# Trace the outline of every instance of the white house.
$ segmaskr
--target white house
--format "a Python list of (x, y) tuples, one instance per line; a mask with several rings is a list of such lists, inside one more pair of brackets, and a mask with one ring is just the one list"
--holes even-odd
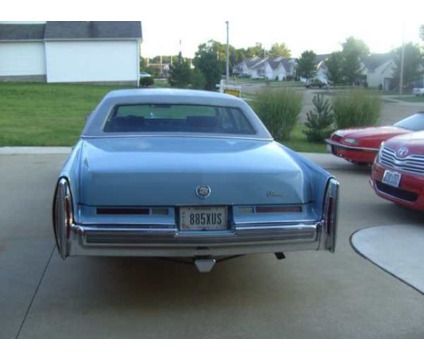
[(264, 62), (264, 59), (258, 57), (254, 57), (245, 60), (235, 66), (233, 70), (233, 74), (239, 76), (244, 76), (251, 77), (252, 75), (252, 68), (259, 64)]
[[(393, 80), (393, 74), (396, 67), (392, 53), (387, 53), (385, 54), (371, 54), (360, 59), (361, 63), (361, 80), (367, 83), (369, 87), (378, 88), (385, 90), (390, 90)], [(328, 73), (326, 62), (330, 55), (317, 55), (317, 72), (316, 77), (325, 82), (327, 81)]]
[(140, 44), (142, 39), (141, 22), (133, 21), (96, 21), (92, 22), (70, 21), (63, 22), (51, 22), (32, 24), (0, 23), (0, 80), (9, 81), (44, 81), (50, 83), (82, 82), (86, 83), (117, 83), (138, 85), (139, 78)]
[(379, 88), (383, 90), (390, 90), (392, 84), (393, 78), (393, 74), (396, 68), (396, 65), (392, 54), (388, 53), (389, 54), (372, 54), (367, 57), (361, 59), (362, 65), (362, 73), (366, 78), (369, 87), (374, 87)]
[(324, 83), (328, 84), (328, 71), (326, 66), (326, 62), (328, 59), (330, 55), (328, 54), (320, 54), (315, 57), (316, 66), (316, 72), (315, 77)]
[(284, 80), (287, 76), (287, 71), (284, 65), (283, 61), (283, 57), (279, 57), (275, 58), (271, 58), (266, 61), (269, 65), (269, 66), (272, 71), (271, 73), (267, 74), (267, 78), (270, 80), (276, 80), (280, 81)]
[(14, 80), (18, 79), (32, 81), (45, 81), (46, 77), (45, 54), (44, 38), (45, 24), (4, 24), (0, 23), (0, 79), (5, 80)]
[(250, 67), (249, 71), (250, 73), (250, 77), (253, 79), (265, 79), (265, 78), (269, 79), (272, 77), (272, 73), (273, 71), (270, 65), (267, 60), (268, 59), (262, 59), (262, 60), (258, 62), (254, 65)]
[(297, 67), (296, 59), (290, 58), (280, 58), (276, 60), (278, 61), (273, 60), (278, 64), (274, 74), (274, 79), (278, 79), (280, 81), (287, 80), (287, 78), (291, 78), (293, 79), (296, 75), (296, 65)]
[(261, 79), (276, 80), (281, 81), (286, 79), (287, 77), (295, 75), (295, 68), (296, 64), (294, 59), (288, 59), (281, 57), (269, 58), (261, 58), (257, 57), (246, 60), (238, 64), (234, 68), (233, 73), (238, 76), (247, 76), (253, 79)]

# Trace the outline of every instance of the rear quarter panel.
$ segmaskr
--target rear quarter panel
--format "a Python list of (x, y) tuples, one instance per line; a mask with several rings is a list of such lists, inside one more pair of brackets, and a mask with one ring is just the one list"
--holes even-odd
[(62, 178), (66, 178), (70, 185), (73, 203), (74, 213), (74, 217), (77, 223), (79, 219), (78, 210), (77, 212), (78, 207), (77, 205), (79, 201), (80, 191), (80, 185), (81, 163), (81, 150), (84, 145), (84, 141), (80, 140), (73, 148), (71, 152), (65, 162), (59, 175), (58, 180)]
[(323, 209), (325, 193), (328, 182), (331, 178), (335, 177), (315, 163), (307, 159), (301, 155), (281, 144), (280, 145), (298, 164), (304, 172), (305, 179), (307, 179), (306, 186), (308, 186), (314, 202), (314, 206), (317, 213), (318, 218), (322, 218), (323, 214)]

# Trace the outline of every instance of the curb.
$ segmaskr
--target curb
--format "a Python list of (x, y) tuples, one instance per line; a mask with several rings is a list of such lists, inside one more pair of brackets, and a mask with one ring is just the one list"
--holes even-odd
[(42, 154), (69, 154), (73, 148), (70, 147), (0, 147), (0, 155), (30, 155), (35, 154), (33, 155)]

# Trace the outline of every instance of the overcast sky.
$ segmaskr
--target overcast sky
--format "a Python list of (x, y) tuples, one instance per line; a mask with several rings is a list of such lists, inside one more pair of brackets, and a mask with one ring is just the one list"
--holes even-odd
[(184, 56), (192, 57), (197, 49), (198, 45), (212, 39), (226, 44), (226, 21), (229, 21), (229, 34), (230, 44), (237, 48), (246, 48), (260, 41), (267, 50), (274, 43), (285, 43), (294, 57), (298, 57), (304, 50), (312, 50), (317, 54), (330, 53), (341, 49), (341, 43), (350, 36), (363, 40), (374, 53), (387, 52), (402, 45), (402, 39), (423, 45), (424, 43), (419, 37), (419, 27), (424, 24), (424, 0), (385, 1), (381, 0), (297, 0), (293, 1), (275, 0), (260, 1), (218, 0), (122, 0), (111, 2), (96, 0), (75, 0), (68, 2), (45, 0), (34, 1), (26, 0), (15, 0), (2, 14), (0, 20), (26, 21), (41, 20), (141, 20), (143, 30), (142, 56), (151, 57), (156, 55), (177, 54), (180, 49)]

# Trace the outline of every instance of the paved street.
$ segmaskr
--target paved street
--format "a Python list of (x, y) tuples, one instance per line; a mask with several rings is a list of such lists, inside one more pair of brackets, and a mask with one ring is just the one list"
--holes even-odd
[(336, 253), (312, 252), (288, 253), (286, 260), (278, 261), (271, 255), (248, 256), (220, 263), (208, 274), (199, 274), (194, 267), (161, 260), (130, 258), (69, 258), (63, 262), (55, 250), (51, 224), (51, 205), (55, 180), (66, 156), (66, 149), (59, 154), (0, 154), (0, 308), (0, 338), (321, 338), (424, 338), (424, 296), (417, 291), (360, 256), (350, 245), (351, 235), (360, 229), (398, 224), (423, 227), (423, 214), (410, 211), (376, 197), (368, 184), (369, 169), (355, 167), (330, 155), (307, 155), (335, 174), (341, 183), (339, 235)]

